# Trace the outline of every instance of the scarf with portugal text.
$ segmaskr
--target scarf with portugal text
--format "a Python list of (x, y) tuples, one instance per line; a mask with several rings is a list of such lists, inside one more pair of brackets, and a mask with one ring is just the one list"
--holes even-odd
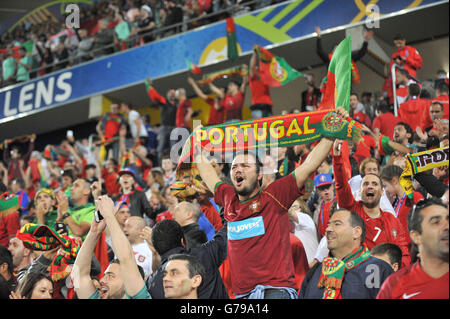
[(314, 142), (324, 137), (329, 137), (347, 140), (352, 140), (358, 144), (361, 139), (361, 125), (357, 122), (350, 118), (341, 118), (333, 108), (325, 110), (289, 114), (249, 120), (204, 127), (191, 134), (184, 145), (177, 167), (176, 180), (180, 183), (187, 175), (194, 179), (198, 174), (194, 159), (199, 145), (205, 151), (217, 154), (228, 152), (236, 152), (261, 148), (284, 147)]

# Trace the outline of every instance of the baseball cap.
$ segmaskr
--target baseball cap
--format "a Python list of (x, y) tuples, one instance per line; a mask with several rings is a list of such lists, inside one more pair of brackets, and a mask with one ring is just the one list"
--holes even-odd
[(132, 169), (127, 167), (125, 168), (124, 168), (119, 171), (119, 175), (121, 176), (125, 174), (128, 174), (133, 176), (134, 177), (136, 176), (135, 171)]
[(322, 173), (324, 174), (319, 174), (315, 176), (314, 181), (314, 185), (316, 188), (321, 186), (333, 184), (334, 182), (330, 174)]

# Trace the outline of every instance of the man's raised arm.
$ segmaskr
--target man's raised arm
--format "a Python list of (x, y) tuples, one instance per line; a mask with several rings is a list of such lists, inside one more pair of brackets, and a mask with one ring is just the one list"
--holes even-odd
[(94, 293), (96, 289), (92, 282), (90, 274), (92, 258), (96, 247), (97, 242), (106, 225), (104, 221), (100, 221), (100, 224), (93, 220), (90, 230), (81, 247), (78, 253), (72, 270), (71, 277), (73, 278), (75, 291), (79, 299), (87, 299)]
[[(299, 188), (303, 187), (304, 183), (317, 169), (329, 154), (332, 148), (335, 140), (331, 138), (323, 137), (317, 146), (315, 146), (306, 159), (304, 163), (295, 169), (295, 174), (297, 185)], [(339, 107), (335, 110), (342, 118), (346, 118), (349, 116), (347, 111), (343, 107)]]
[[(207, 158), (202, 154), (202, 148), (198, 145), (194, 145), (196, 148), (196, 154), (194, 160), (201, 177), (203, 181), (211, 192), (214, 193), (214, 189), (217, 183), (221, 181), (215, 170)], [(195, 129), (193, 134), (197, 134), (197, 133), (203, 126), (199, 126)]]
[(113, 247), (115, 253), (120, 262), (120, 267), (126, 293), (130, 296), (135, 296), (145, 285), (144, 279), (142, 277), (137, 266), (133, 251), (128, 239), (123, 232), (115, 216), (114, 202), (108, 196), (104, 195), (99, 197), (97, 204), (98, 209), (106, 222), (107, 227), (110, 233)]

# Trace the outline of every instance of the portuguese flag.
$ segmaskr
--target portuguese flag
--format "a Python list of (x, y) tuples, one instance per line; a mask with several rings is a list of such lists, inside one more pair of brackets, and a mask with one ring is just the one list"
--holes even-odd
[(332, 58), (329, 65), (326, 82), (326, 87), (322, 101), (318, 109), (327, 109), (334, 108), (337, 106), (342, 106), (349, 112), (349, 105), (352, 74), (351, 51), (351, 35), (350, 35), (340, 43), (333, 54)]
[(233, 61), (237, 60), (238, 56), (239, 56), (238, 52), (236, 35), (234, 19), (230, 17), (226, 19), (226, 25), (227, 47), (227, 56), (229, 60)]
[(198, 66), (188, 59), (186, 59), (186, 62), (188, 70), (192, 73), (196, 75), (201, 75), (202, 73), (201, 69)]
[(282, 86), (299, 77), (304, 75), (301, 73), (294, 69), (287, 63), (285, 59), (274, 55), (269, 51), (262, 47), (255, 44), (254, 49), (258, 56), (259, 60), (260, 78), (263, 83), (269, 86), (273, 87), (277, 87)]

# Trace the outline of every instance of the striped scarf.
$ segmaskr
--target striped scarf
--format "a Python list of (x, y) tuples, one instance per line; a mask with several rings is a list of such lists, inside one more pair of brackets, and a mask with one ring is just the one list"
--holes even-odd
[(368, 259), (372, 255), (364, 243), (358, 248), (356, 249), (344, 258), (342, 260), (332, 257), (328, 257), (323, 260), (320, 278), (318, 284), (318, 288), (324, 288), (324, 292), (323, 299), (342, 299), (341, 292), (341, 288), (345, 273), (349, 271)]
[(26, 248), (33, 250), (47, 251), (61, 246), (63, 253), (56, 254), (52, 261), (50, 269), (50, 275), (53, 281), (57, 281), (65, 278), (71, 273), (67, 267), (75, 262), (76, 257), (82, 243), (81, 239), (77, 238), (71, 238), (65, 235), (59, 234), (47, 226), (46, 225), (29, 223), (23, 226), (17, 233), (17, 238), (21, 240)]

